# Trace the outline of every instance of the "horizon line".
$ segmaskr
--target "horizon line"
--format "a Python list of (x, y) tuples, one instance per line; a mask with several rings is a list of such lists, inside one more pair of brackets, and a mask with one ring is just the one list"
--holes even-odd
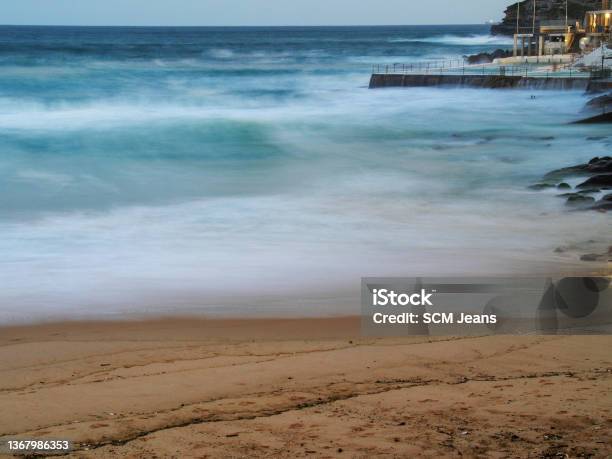
[(403, 24), (308, 24), (296, 24), (274, 25), (130, 25), (106, 24), (102, 25), (86, 24), (0, 24), (0, 27), (93, 27), (97, 27), (101, 28), (112, 27), (137, 28), (231, 28), (267, 28), (306, 27), (401, 27), (420, 27), (443, 26), (486, 26), (491, 24), (486, 21), (481, 23), (459, 23)]

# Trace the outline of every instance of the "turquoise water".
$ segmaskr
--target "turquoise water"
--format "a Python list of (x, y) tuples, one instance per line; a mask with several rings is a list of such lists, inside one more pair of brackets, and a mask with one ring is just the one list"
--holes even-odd
[(554, 247), (590, 240), (605, 242), (610, 225), (606, 215), (570, 213), (554, 195), (527, 191), (526, 187), (548, 170), (609, 153), (611, 139), (585, 140), (590, 136), (607, 136), (606, 128), (569, 126), (587, 99), (582, 93), (430, 89), (367, 90), (372, 65), (452, 58), (509, 45), (508, 39), (489, 37), (485, 26), (434, 27), (288, 28), (54, 28), (0, 27), (0, 280), (0, 321), (187, 311), (220, 314), (333, 314), (356, 310), (361, 276), (547, 272), (575, 268), (577, 259), (553, 253)]

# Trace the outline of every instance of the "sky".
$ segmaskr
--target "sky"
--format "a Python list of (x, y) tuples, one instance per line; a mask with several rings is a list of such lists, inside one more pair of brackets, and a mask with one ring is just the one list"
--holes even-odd
[(513, 0), (257, 0), (2, 0), (0, 16), (0, 24), (11, 25), (171, 25), (175, 26), (266, 25), (374, 25), (397, 24), (476, 24), (501, 19), (505, 8)]

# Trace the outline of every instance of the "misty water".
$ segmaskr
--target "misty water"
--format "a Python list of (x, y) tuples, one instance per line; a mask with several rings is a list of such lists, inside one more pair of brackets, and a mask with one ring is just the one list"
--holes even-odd
[(273, 28), (106, 28), (0, 27), (0, 323), (35, 319), (105, 317), (179, 312), (234, 315), (286, 314), (291, 315), (340, 314), (358, 311), (360, 277), (373, 276), (536, 274), (585, 269), (575, 253), (555, 253), (555, 247), (588, 243), (605, 245), (610, 232), (609, 215), (568, 211), (555, 191), (536, 192), (526, 188), (549, 170), (609, 154), (611, 141), (605, 127), (571, 125), (588, 99), (582, 92), (432, 88), (367, 90), (372, 65), (459, 58), (466, 54), (511, 46), (507, 38), (489, 36), (485, 26), (437, 27)]

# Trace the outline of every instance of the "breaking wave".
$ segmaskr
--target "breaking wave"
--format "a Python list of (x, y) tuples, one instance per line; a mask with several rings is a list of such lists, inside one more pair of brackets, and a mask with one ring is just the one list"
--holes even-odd
[(508, 37), (487, 35), (471, 35), (467, 36), (459, 35), (444, 35), (442, 36), (404, 38), (396, 38), (390, 39), (390, 42), (395, 43), (409, 42), (420, 43), (429, 43), (454, 46), (504, 46), (512, 44), (512, 40)]

